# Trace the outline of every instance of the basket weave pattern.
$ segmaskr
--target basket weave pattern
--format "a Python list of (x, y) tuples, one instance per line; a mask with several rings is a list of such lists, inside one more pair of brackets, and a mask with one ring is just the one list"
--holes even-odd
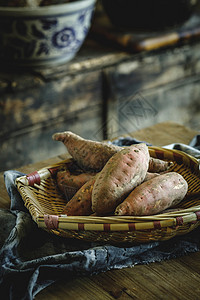
[(198, 161), (194, 158), (178, 150), (172, 150), (156, 147), (149, 147), (149, 152), (151, 157), (175, 162), (169, 171), (174, 171), (179, 173), (184, 177), (188, 184), (188, 192), (184, 200), (178, 206), (156, 215), (146, 216), (113, 216), (105, 217), (83, 216), (69, 216), (61, 215), (63, 209), (66, 204), (66, 200), (57, 187), (54, 175), (58, 169), (73, 163), (72, 159), (67, 160), (25, 176), (21, 177), (16, 180), (16, 184), (24, 202), (34, 221), (42, 228), (52, 233), (65, 237), (76, 238), (91, 241), (99, 241), (117, 243), (129, 242), (140, 243), (162, 240), (167, 240), (177, 235), (185, 234), (196, 228), (200, 223), (200, 174)]

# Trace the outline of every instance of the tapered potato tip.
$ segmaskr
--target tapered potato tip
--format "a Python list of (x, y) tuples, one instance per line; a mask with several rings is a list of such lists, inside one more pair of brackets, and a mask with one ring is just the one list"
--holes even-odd
[(67, 131), (63, 132), (59, 132), (52, 135), (52, 139), (56, 141), (62, 141), (63, 142), (68, 135), (70, 133)]

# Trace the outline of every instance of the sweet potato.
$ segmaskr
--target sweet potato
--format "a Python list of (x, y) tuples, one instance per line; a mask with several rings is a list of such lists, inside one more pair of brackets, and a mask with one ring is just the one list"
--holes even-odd
[(186, 194), (188, 189), (188, 185), (186, 181), (179, 173), (174, 172), (170, 172), (165, 174), (160, 175), (143, 183), (135, 188), (121, 204), (119, 204), (115, 211), (115, 215), (151, 215), (156, 214), (164, 210), (177, 204), (182, 201)]
[(122, 202), (129, 192), (143, 181), (146, 175), (149, 163), (149, 154), (147, 145), (143, 143), (141, 144), (133, 145), (125, 148), (113, 155), (106, 164), (102, 170), (97, 175), (92, 194), (92, 210), (100, 215), (106, 214), (114, 211), (117, 205)]
[(77, 191), (88, 181), (95, 176), (96, 173), (85, 173), (75, 174), (71, 174), (69, 170), (62, 170), (57, 172), (57, 176), (56, 179), (59, 190), (64, 194), (68, 202), (71, 199)]
[(85, 139), (69, 131), (65, 131), (67, 132), (56, 133), (52, 136), (53, 140), (62, 141), (66, 147), (69, 153), (74, 159), (80, 167), (86, 170), (91, 169), (89, 170), (94, 170), (98, 171), (102, 169), (111, 156), (120, 150), (121, 150), (121, 147), (110, 144), (103, 142), (94, 141)]
[[(64, 132), (56, 133), (52, 136), (53, 140), (63, 142), (69, 153), (74, 159), (80, 167), (86, 170), (92, 170), (99, 171), (103, 168), (106, 163), (115, 153), (120, 151), (121, 149), (126, 147), (122, 147), (115, 145), (109, 144), (105, 142), (101, 142), (85, 139), (76, 134), (69, 131)], [(149, 162), (148, 172), (162, 172), (168, 170), (173, 163), (150, 157)], [(139, 143), (134, 146), (140, 145)]]
[(92, 178), (81, 187), (77, 192), (65, 206), (63, 210), (62, 214), (65, 214), (69, 216), (86, 215), (90, 215), (93, 213), (92, 208), (92, 202), (91, 197), (94, 184), (95, 180), (95, 176)]
[(148, 172), (157, 172), (157, 173), (169, 170), (169, 169), (173, 164), (173, 162), (166, 161), (159, 159), (151, 157), (150, 156), (149, 163)]

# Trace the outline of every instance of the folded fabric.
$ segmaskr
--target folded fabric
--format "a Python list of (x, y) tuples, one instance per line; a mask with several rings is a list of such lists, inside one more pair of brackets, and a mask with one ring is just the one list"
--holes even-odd
[[(190, 155), (194, 156), (195, 158), (200, 159), (200, 136), (199, 134), (195, 136), (188, 145), (181, 143), (174, 143), (167, 145), (163, 146), (163, 148), (170, 149), (174, 149), (185, 152)], [(120, 137), (111, 143), (119, 146), (128, 146), (133, 144), (144, 143), (142, 142), (144, 141), (139, 141), (139, 140), (132, 137), (128, 137), (122, 138), (124, 137)], [(151, 146), (151, 144), (146, 142), (144, 142), (145, 143), (149, 146)]]
[[(88, 276), (113, 269), (132, 267), (138, 264), (145, 264), (177, 257), (200, 250), (200, 229), (199, 227), (185, 236), (179, 236), (164, 242), (154, 242), (140, 245), (126, 244), (118, 246), (104, 243), (95, 243), (63, 238), (49, 233), (37, 227), (36, 223), (32, 219), (28, 211), (25, 207), (22, 199), (15, 186), (15, 179), (23, 174), (19, 172), (10, 170), (5, 172), (5, 184), (11, 200), (11, 205), (10, 210), (0, 210), (0, 220), (1, 224), (6, 224), (6, 228), (2, 227), (0, 233), (0, 261), (1, 265), (0, 274), (0, 294), (5, 295), (3, 299), (18, 300), (30, 300), (43, 289), (53, 283), (63, 278), (71, 280), (79, 276)], [(120, 145), (126, 144), (136, 143), (131, 138), (124, 141), (120, 137)]]
[(167, 145), (162, 147), (168, 149), (173, 149), (177, 150), (182, 151), (190, 155), (195, 157), (196, 159), (200, 159), (200, 150), (194, 148), (189, 145), (187, 145), (180, 143), (174, 143), (172, 144)]
[(198, 150), (200, 150), (200, 134), (197, 134), (191, 141), (189, 145), (192, 147), (193, 147)]

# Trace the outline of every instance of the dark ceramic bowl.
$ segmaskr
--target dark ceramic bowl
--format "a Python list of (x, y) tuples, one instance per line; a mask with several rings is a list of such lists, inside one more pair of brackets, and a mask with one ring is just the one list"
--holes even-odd
[(102, 4), (104, 9), (110, 20), (115, 26), (120, 27), (129, 28), (152, 29), (161, 29), (178, 25), (186, 21), (192, 14), (196, 8), (199, 0), (102, 0)]

